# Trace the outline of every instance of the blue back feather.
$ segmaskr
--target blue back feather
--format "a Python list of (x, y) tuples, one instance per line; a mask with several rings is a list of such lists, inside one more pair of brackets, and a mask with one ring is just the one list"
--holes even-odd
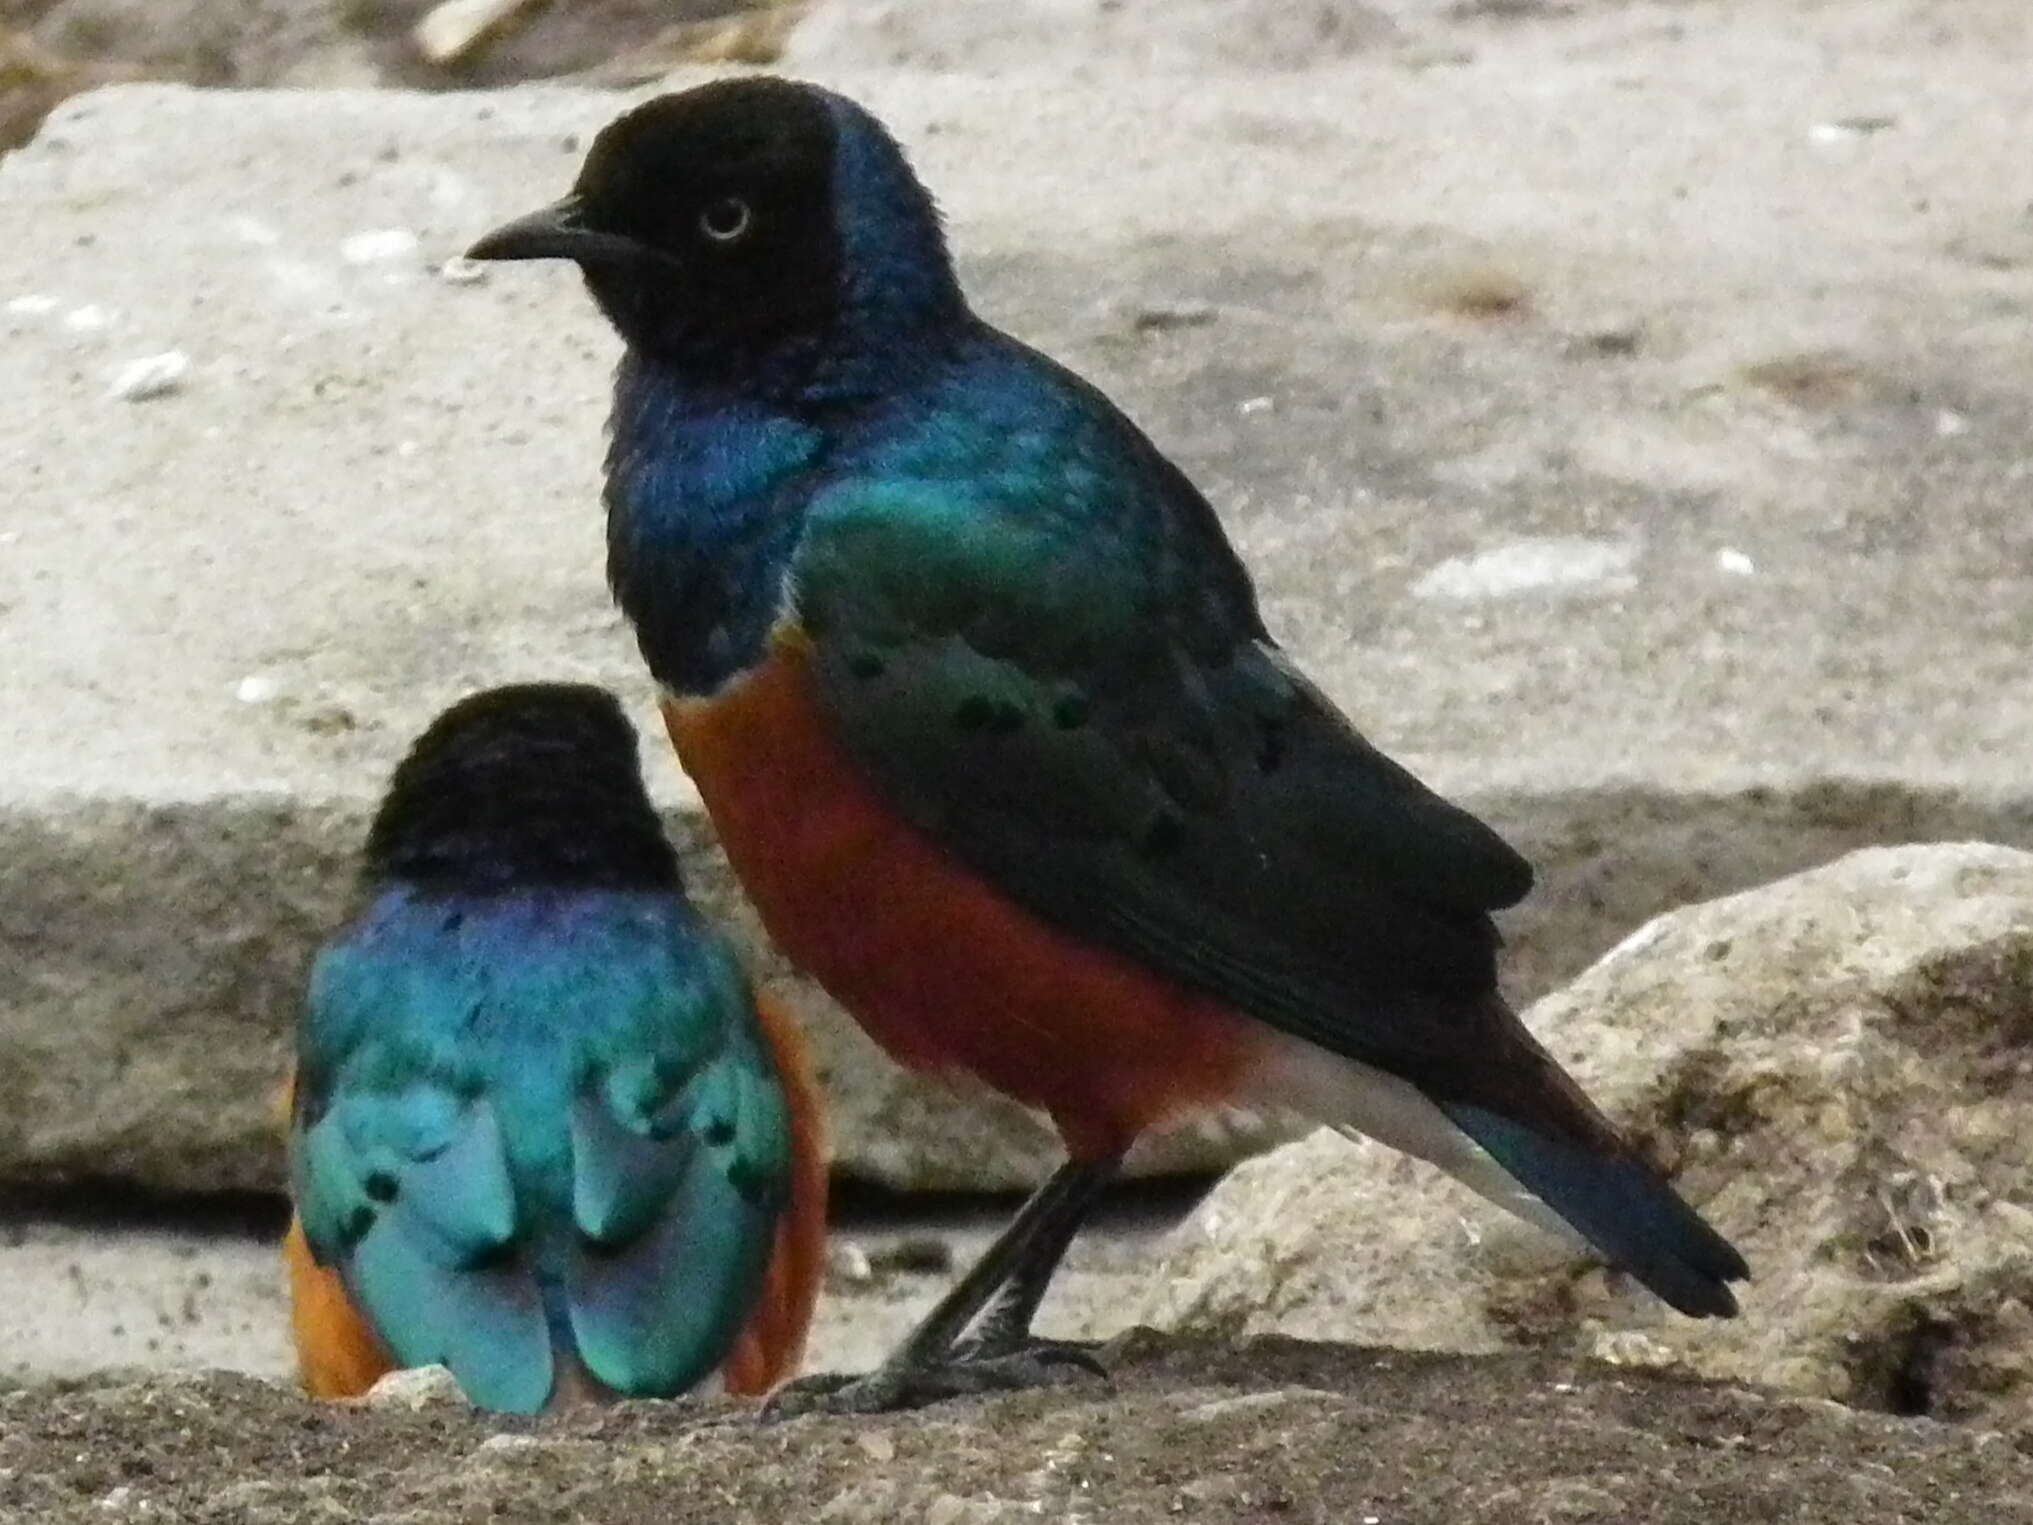
[(526, 889), (484, 896), (388, 888), (318, 960), (301, 1035), (292, 1171), (305, 1233), (320, 1262), (337, 1266), (349, 1293), (402, 1365), (447, 1364), (475, 1404), (518, 1413), (539, 1410), (551, 1395), (561, 1355), (575, 1356), (597, 1380), (627, 1395), (665, 1395), (688, 1389), (717, 1366), (748, 1315), (771, 1249), (790, 1170), (788, 1113), (737, 962), (673, 893)]

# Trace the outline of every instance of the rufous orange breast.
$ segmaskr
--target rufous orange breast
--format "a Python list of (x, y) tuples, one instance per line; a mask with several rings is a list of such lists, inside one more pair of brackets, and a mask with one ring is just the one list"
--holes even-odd
[(795, 629), (779, 628), (764, 661), (709, 698), (667, 697), (663, 712), (681, 762), (697, 786), (737, 874), (778, 946), (847, 1008), (892, 1057), (914, 1070), (964, 1073), (1051, 1115), (1073, 1155), (1092, 1159), (1125, 1148), (1144, 1128), (1181, 1112), (1230, 1100), (1255, 1050), (1257, 1030), (1225, 1008), (1115, 954), (1085, 944), (1023, 910), (878, 799), (827, 725), (811, 670), (809, 641)]

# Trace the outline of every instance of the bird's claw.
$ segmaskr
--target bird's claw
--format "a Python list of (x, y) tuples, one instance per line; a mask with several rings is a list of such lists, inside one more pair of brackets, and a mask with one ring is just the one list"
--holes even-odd
[[(953, 1350), (952, 1361), (962, 1364), (988, 1364), (1016, 1359), (1044, 1367), (1065, 1368), (1090, 1375), (1106, 1383), (1112, 1380), (1108, 1369), (1093, 1352), (1092, 1345), (1024, 1338), (1013, 1341), (971, 1338), (962, 1341)], [(1056, 1376), (1030, 1385), (1043, 1385), (1064, 1379)]]
[(1107, 1371), (1086, 1347), (1038, 1341), (1004, 1352), (981, 1352), (963, 1348), (933, 1363), (890, 1363), (860, 1377), (827, 1372), (797, 1379), (778, 1388), (763, 1404), (759, 1418), (768, 1423), (807, 1414), (866, 1415), (913, 1409), (952, 1398), (1059, 1385), (1090, 1376), (1110, 1380)]

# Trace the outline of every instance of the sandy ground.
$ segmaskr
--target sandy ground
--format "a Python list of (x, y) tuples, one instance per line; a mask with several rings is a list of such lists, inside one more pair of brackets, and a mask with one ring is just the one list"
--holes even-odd
[[(0, 1204), (0, 1324), (0, 1383), (76, 1378), (102, 1370), (167, 1371), (223, 1370), (282, 1380), (291, 1373), (286, 1298), (276, 1248), (281, 1210), (267, 1201), (220, 1207), (181, 1203), (93, 1218), (43, 1201)], [(810, 1370), (859, 1370), (873, 1364), (989, 1242), (1015, 1203), (983, 1198), (892, 1198), (855, 1192), (836, 1208), (831, 1263), (807, 1356)], [(1075, 1250), (1042, 1316), (1041, 1329), (1069, 1338), (1107, 1338), (1126, 1326), (1126, 1308), (1140, 1305), (1165, 1232), (1185, 1214), (1198, 1193), (1191, 1188), (1156, 1186), (1122, 1192), (1097, 1218)]]

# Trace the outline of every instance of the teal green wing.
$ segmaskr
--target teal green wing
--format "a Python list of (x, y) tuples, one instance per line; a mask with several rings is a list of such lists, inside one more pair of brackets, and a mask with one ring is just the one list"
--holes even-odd
[(432, 1030), (477, 1005), (485, 993), (449, 972), (339, 944), (323, 954), (313, 975), (300, 1054), (291, 1156), (293, 1193), (313, 1256), (338, 1269), (350, 1295), (402, 1367), (445, 1364), (475, 1404), (511, 1412), (534, 1412), (545, 1404), (553, 1385), (553, 1350), (535, 1267), (520, 1250), (529, 1235), (513, 1182), (500, 1107), (455, 1045), (432, 1041)]
[[(1480, 821), (1441, 799), (1365, 741), (1264, 635), (1249, 584), (1203, 500), (1154, 451), (1130, 474), (1083, 463), (1076, 443), (1056, 457), (960, 473), (874, 476), (834, 487), (814, 502), (797, 568), (796, 601), (813, 646), (824, 705), (847, 747), (892, 807), (1029, 910), (1328, 1048), (1411, 1076), (1460, 1072), (1459, 1055), (1495, 1023), (1477, 999), (1494, 988), (1497, 937), (1487, 912), (1517, 900), (1530, 885), (1529, 866)], [(1095, 511), (1095, 500), (1127, 476), (1148, 485)]]
[(579, 1241), (567, 1285), (573, 1339), (590, 1372), (611, 1388), (634, 1395), (669, 1394), (688, 1389), (718, 1364), (748, 1318), (768, 1265), (791, 1174), (791, 1122), (782, 1086), (759, 1035), (750, 993), (732, 956), (716, 947), (669, 1016), (671, 1028), (712, 1035), (712, 1041), (673, 1065), (673, 1051), (644, 1048), (618, 1057), (572, 1102), (573, 1213)]
[(331, 948), (318, 962), (304, 1024), (292, 1157), (293, 1185), (313, 1255), (333, 1267), (401, 1365), (446, 1364), (477, 1405), (532, 1413), (550, 1399), (560, 1350), (572, 1351), (598, 1381), (629, 1395), (667, 1395), (688, 1389), (714, 1368), (745, 1321), (767, 1262), (790, 1171), (787, 1111), (735, 959), (685, 914), (659, 913), (644, 924), (583, 919), (548, 941), (467, 911), (453, 917), (398, 914)]
[(1528, 891), (1530, 866), (1479, 820), (1442, 800), (1368, 743), (1290, 664), (1263, 631), (1251, 586), (1204, 498), (1101, 397), (1042, 358), (1016, 353), (968, 371), (965, 390), (812, 501), (792, 585), (830, 722), (875, 790), (903, 817), (1032, 914), (1311, 1043), (1408, 1080), (1519, 1184), (1683, 1313), (1727, 1314), (1743, 1259), (1626, 1146), (1496, 994), (1497, 934), (1490, 914)]

